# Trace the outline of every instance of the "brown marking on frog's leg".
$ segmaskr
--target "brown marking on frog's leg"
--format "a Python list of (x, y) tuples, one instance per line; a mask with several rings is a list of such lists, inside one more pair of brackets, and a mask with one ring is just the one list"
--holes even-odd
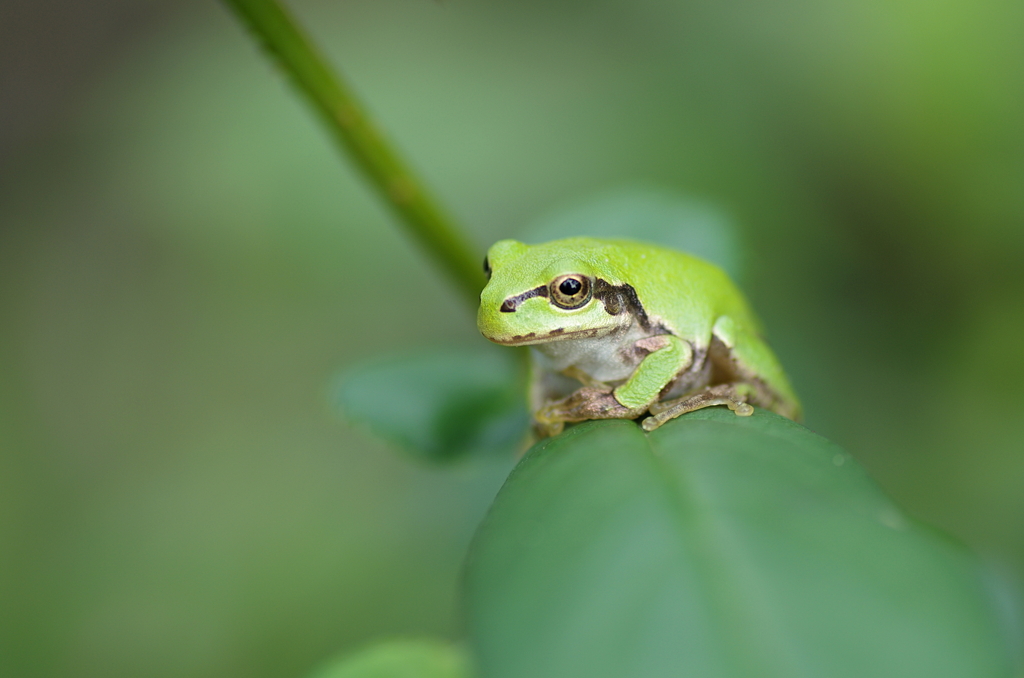
[(647, 408), (627, 408), (617, 401), (610, 387), (601, 388), (585, 387), (578, 390), (561, 400), (550, 402), (535, 413), (534, 419), (543, 424), (559, 422), (579, 422), (594, 419), (633, 419), (643, 414)]
[(716, 405), (726, 405), (739, 416), (750, 416), (754, 411), (752, 406), (747, 402), (754, 390), (751, 385), (743, 383), (732, 383), (709, 386), (699, 392), (671, 400), (652, 404), (649, 409), (651, 416), (643, 421), (642, 426), (647, 431), (654, 430), (666, 422), (688, 412)]
[(713, 335), (708, 352), (708, 361), (711, 371), (708, 383), (713, 385), (722, 384), (742, 384), (747, 391), (746, 402), (759, 407), (770, 410), (793, 420), (796, 413), (784, 398), (739, 362), (733, 352), (719, 337)]
[(671, 343), (668, 335), (657, 335), (637, 340), (634, 344), (635, 347), (648, 353), (651, 353), (666, 347)]
[(670, 342), (668, 335), (657, 335), (644, 338), (623, 346), (618, 349), (618, 356), (624, 363), (638, 365), (646, 356), (655, 351), (666, 347)]
[(712, 335), (708, 350), (708, 359), (712, 369), (712, 383), (728, 383), (746, 381), (749, 376), (739, 363), (731, 349), (718, 336)]

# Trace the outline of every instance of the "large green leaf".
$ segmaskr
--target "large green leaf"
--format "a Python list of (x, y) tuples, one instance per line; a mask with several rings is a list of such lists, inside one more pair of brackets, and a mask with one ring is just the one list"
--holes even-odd
[(481, 341), (482, 347), (425, 351), (398, 356), (387, 356), (350, 367), (337, 378), (333, 395), (334, 403), (351, 421), (365, 426), (377, 435), (422, 459), (433, 461), (450, 461), (474, 452), (505, 453), (525, 439), (528, 420), (523, 391), (522, 366), (518, 352), (486, 345)]
[(347, 655), (325, 665), (313, 673), (309, 678), (470, 678), (471, 673), (469, 661), (464, 650), (447, 642), (409, 639), (384, 641), (354, 654)]
[(588, 422), (533, 447), (510, 476), (478, 534), (467, 565), (468, 618), (482, 674), (489, 678), (570, 677), (717, 678), (983, 678), (1012, 675), (1008, 650), (979, 569), (970, 553), (947, 537), (904, 516), (843, 450), (791, 421), (761, 410), (747, 419), (717, 407), (685, 415), (649, 435), (630, 421)]

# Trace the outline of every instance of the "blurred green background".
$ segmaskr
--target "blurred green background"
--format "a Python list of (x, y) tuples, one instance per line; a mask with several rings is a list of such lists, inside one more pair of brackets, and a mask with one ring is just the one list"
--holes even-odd
[[(0, 676), (300, 676), (334, 653), (384, 635), (461, 635), (457, 596), (461, 557), (512, 460), (481, 460), (446, 469), (423, 468), (339, 421), (327, 407), (327, 386), (337, 369), (383, 352), (482, 341), (459, 297), (403, 237), (374, 195), (328, 145), (326, 135), (226, 10), (211, 0), (6, 0), (0, 7)], [(743, 282), (806, 405), (808, 426), (842, 445), (912, 514), (961, 537), (1011, 579), (1024, 580), (1024, 71), (1024, 6), (1016, 0), (781, 0), (777, 2), (381, 0), (368, 3), (295, 1), (291, 6), (482, 250), (548, 209), (625, 185), (657, 185), (716, 204), (741, 226), (747, 264)]]

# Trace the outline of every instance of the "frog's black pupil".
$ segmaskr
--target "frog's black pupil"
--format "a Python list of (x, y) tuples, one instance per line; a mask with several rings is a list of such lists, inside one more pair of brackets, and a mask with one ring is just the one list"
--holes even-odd
[(572, 296), (578, 293), (582, 289), (582, 284), (577, 280), (572, 278), (568, 278), (559, 285), (559, 289), (561, 293), (567, 296)]

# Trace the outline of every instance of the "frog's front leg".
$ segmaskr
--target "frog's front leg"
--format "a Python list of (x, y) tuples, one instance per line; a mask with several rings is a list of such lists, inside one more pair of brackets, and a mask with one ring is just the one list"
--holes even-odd
[(646, 408), (631, 408), (623, 405), (617, 400), (611, 387), (594, 387), (586, 386), (559, 400), (549, 403), (534, 414), (540, 432), (545, 435), (556, 435), (566, 422), (579, 422), (592, 419), (634, 418), (642, 415)]
[(645, 413), (667, 384), (689, 365), (693, 358), (693, 351), (689, 343), (671, 335), (659, 335), (639, 340), (633, 345), (638, 349), (648, 352), (631, 376), (622, 384), (616, 388), (600, 385), (585, 386), (564, 398), (547, 404), (534, 414), (539, 431), (548, 435), (553, 435), (560, 431), (563, 423), (584, 421), (589, 419), (636, 418)]

